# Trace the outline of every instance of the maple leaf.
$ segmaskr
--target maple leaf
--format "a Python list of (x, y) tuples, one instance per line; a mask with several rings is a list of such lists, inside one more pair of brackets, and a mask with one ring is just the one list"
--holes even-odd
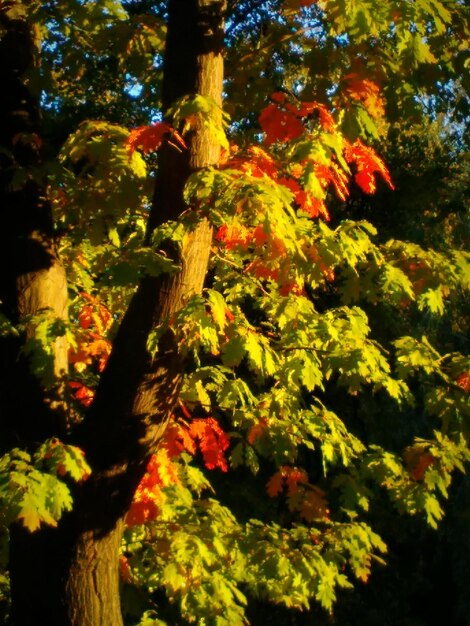
[(247, 248), (251, 240), (251, 234), (245, 226), (241, 225), (231, 225), (223, 224), (218, 230), (215, 236), (216, 240), (224, 244), (227, 249), (231, 250), (237, 247), (243, 249)]
[(160, 508), (165, 499), (162, 488), (172, 484), (176, 484), (180, 482), (177, 470), (177, 466), (173, 463), (166, 450), (163, 446), (158, 452), (151, 457), (147, 465), (146, 472), (142, 478), (137, 488), (130, 508), (126, 518), (126, 523), (129, 528), (138, 524), (144, 524), (155, 519), (159, 515)]
[(77, 349), (70, 349), (69, 354), (69, 362), (73, 364), (78, 373), (84, 371), (88, 365), (92, 365), (95, 358), (97, 362), (97, 367), (99, 372), (103, 371), (110, 353), (112, 345), (109, 340), (100, 336), (95, 333), (89, 333), (83, 340), (79, 342)]
[(305, 129), (302, 119), (317, 114), (322, 128), (328, 132), (334, 132), (336, 129), (335, 121), (325, 105), (317, 102), (301, 102), (294, 104), (287, 102), (287, 98), (285, 94), (281, 92), (276, 92), (271, 95), (272, 102), (260, 113), (259, 122), (263, 131), (266, 135), (265, 142), (269, 145), (278, 141), (287, 141), (301, 136)]
[(286, 255), (287, 250), (285, 242), (281, 239), (279, 237), (273, 236), (269, 242), (269, 252), (267, 256), (269, 260), (277, 259)]
[(103, 335), (106, 330), (112, 325), (113, 319), (110, 311), (99, 299), (83, 291), (80, 296), (89, 302), (83, 306), (78, 315), (78, 320), (80, 325), (83, 329), (87, 329), (92, 325), (94, 325), (99, 334)]
[(458, 376), (456, 380), (456, 384), (463, 389), (465, 393), (469, 393), (470, 389), (470, 373), (468, 372), (463, 372)]
[(251, 445), (259, 438), (263, 436), (266, 432), (268, 423), (266, 418), (262, 418), (258, 423), (251, 427), (247, 435), (247, 440)]
[(90, 305), (85, 305), (81, 310), (79, 314), (78, 319), (80, 326), (84, 329), (88, 329), (93, 322), (93, 307)]
[(127, 141), (127, 146), (130, 157), (135, 150), (139, 148), (146, 154), (152, 151), (156, 151), (160, 147), (164, 140), (166, 140), (178, 149), (183, 148), (188, 148), (180, 134), (168, 124), (164, 122), (159, 122), (149, 126), (141, 126), (134, 129), (130, 132)]
[[(295, 197), (298, 192), (301, 191), (301, 187), (299, 183), (291, 176), (287, 177), (282, 177), (278, 179), (278, 183), (281, 184), (287, 188), (293, 193)], [(299, 178), (302, 173), (303, 169), (297, 174)]]
[(338, 167), (335, 163), (331, 162), (329, 167), (321, 164), (315, 164), (315, 174), (324, 186), (325, 187), (330, 183), (332, 184), (339, 198), (344, 202), (349, 194), (349, 192), (347, 184), (348, 180), (344, 171)]
[(313, 218), (318, 217), (322, 215), (326, 220), (330, 219), (329, 213), (323, 200), (315, 197), (310, 193), (302, 189), (301, 189), (295, 194), (295, 199), (298, 204), (303, 211)]
[(194, 455), (196, 451), (196, 445), (193, 438), (189, 432), (187, 427), (183, 425), (175, 423), (171, 423), (166, 429), (162, 445), (165, 447), (170, 458), (179, 456), (182, 452), (186, 451)]
[(431, 453), (427, 453), (420, 456), (415, 466), (412, 471), (412, 476), (415, 481), (419, 481), (423, 479), (427, 468), (435, 463), (435, 458)]
[[(81, 293), (81, 296), (88, 302), (83, 305), (78, 314), (78, 321), (81, 328), (86, 331), (90, 332), (80, 334), (78, 340), (78, 344), (76, 348), (71, 348), (69, 352), (69, 362), (73, 364), (75, 369), (79, 372), (84, 371), (95, 359), (99, 373), (103, 371), (111, 350), (111, 342), (104, 336), (112, 325), (114, 320), (108, 308), (101, 303), (97, 298), (86, 293)], [(97, 332), (90, 331), (93, 326)]]
[(217, 467), (226, 472), (228, 468), (224, 453), (229, 446), (229, 438), (214, 418), (210, 417), (208, 418), (200, 418), (193, 420), (189, 427), (189, 431), (194, 438), (198, 439), (205, 466), (209, 469), (214, 469)]
[(359, 139), (352, 145), (348, 143), (345, 147), (345, 158), (348, 163), (355, 163), (357, 168), (357, 172), (354, 177), (357, 184), (365, 193), (371, 194), (375, 192), (376, 188), (376, 183), (375, 174), (379, 173), (392, 190), (394, 186), (391, 180), (390, 175), (384, 163), (372, 148), (364, 145)]
[(298, 116), (303, 117), (311, 116), (316, 114), (323, 129), (328, 132), (336, 132), (336, 124), (332, 115), (325, 105), (314, 101), (312, 102), (306, 102), (300, 103), (296, 108), (292, 105), (287, 105), (290, 110), (298, 115)]
[(119, 555), (119, 573), (122, 580), (129, 584), (133, 584), (134, 580), (129, 563), (128, 558), (124, 555)]
[(268, 235), (265, 230), (263, 226), (259, 225), (254, 230), (252, 234), (252, 237), (253, 241), (257, 247), (260, 247), (264, 245), (268, 240)]
[(304, 490), (301, 503), (299, 507), (299, 514), (308, 522), (312, 522), (321, 519), (327, 519), (329, 514), (328, 505), (324, 491), (313, 485), (309, 485), (309, 488)]
[(425, 446), (419, 445), (409, 446), (405, 451), (404, 456), (405, 462), (413, 480), (418, 481), (423, 480), (426, 471), (428, 467), (434, 464), (436, 460), (434, 456), (427, 450)]
[(290, 294), (299, 295), (305, 295), (305, 291), (304, 287), (300, 285), (295, 282), (286, 282), (280, 287), (279, 292), (281, 296), (286, 296)]
[(266, 265), (262, 260), (258, 259), (250, 263), (245, 269), (246, 272), (254, 275), (258, 278), (263, 279), (270, 279), (276, 281), (280, 280), (279, 279), (280, 272), (279, 268), (271, 268)]
[(308, 482), (308, 477), (307, 473), (303, 470), (294, 467), (284, 466), (283, 471), (285, 476), (287, 489), (288, 494), (292, 494), (297, 492), (299, 488), (298, 485), (303, 483), (304, 484)]
[(321, 126), (322, 125), (323, 129), (329, 132), (332, 132), (336, 130), (336, 124), (332, 115), (328, 110), (326, 106), (319, 103), (314, 103), (316, 104), (315, 109), (318, 113)]
[[(21, 519), (24, 526), (31, 532), (36, 531), (40, 526), (42, 521), (47, 521), (45, 522), (52, 526), (56, 526), (57, 522), (49, 516), (47, 516), (47, 520), (44, 520), (44, 516), (41, 515), (38, 509), (37, 499), (31, 494), (27, 492), (24, 495), (22, 499), (22, 505), (19, 513), (18, 514), (18, 519)], [(43, 514), (45, 511), (42, 511)]]
[(141, 525), (153, 520), (159, 515), (159, 508), (156, 503), (154, 498), (142, 495), (139, 499), (134, 499), (126, 516), (126, 525), (130, 528), (136, 525)]
[(305, 471), (295, 467), (286, 466), (282, 466), (270, 479), (267, 484), (267, 491), (269, 496), (274, 497), (280, 494), (284, 486), (286, 486), (288, 495), (291, 496), (297, 493), (299, 483), (304, 484), (308, 483), (308, 476)]
[(259, 178), (266, 175), (275, 180), (277, 177), (279, 166), (273, 157), (260, 147), (258, 146), (253, 146), (248, 149), (247, 155), (236, 155), (231, 159), (225, 163), (225, 167), (235, 168), (240, 170), (251, 176)]
[(90, 405), (93, 399), (95, 391), (91, 389), (81, 383), (74, 381), (70, 381), (68, 384), (70, 388), (77, 390), (73, 393), (73, 397), (86, 407)]
[(302, 123), (295, 114), (288, 110), (284, 110), (279, 108), (276, 103), (271, 103), (262, 111), (259, 117), (259, 122), (262, 129), (266, 136), (265, 141), (267, 145), (280, 141), (285, 141), (299, 137), (304, 131), (304, 127)]
[(345, 89), (348, 95), (354, 100), (362, 102), (368, 113), (375, 118), (380, 118), (384, 116), (385, 112), (383, 100), (380, 95), (380, 87), (372, 81), (361, 77), (355, 73), (351, 73), (343, 77), (343, 80), (346, 84)]
[(271, 497), (275, 497), (281, 493), (283, 488), (284, 483), (284, 479), (283, 474), (281, 470), (279, 470), (270, 478), (266, 486), (268, 495)]

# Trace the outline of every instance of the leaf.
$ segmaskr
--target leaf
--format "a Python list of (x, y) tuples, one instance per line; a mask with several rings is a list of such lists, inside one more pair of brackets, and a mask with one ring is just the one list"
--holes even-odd
[(274, 474), (270, 478), (266, 486), (267, 488), (267, 492), (270, 497), (275, 497), (281, 493), (283, 489), (284, 483), (284, 478), (281, 469)]
[(225, 452), (229, 446), (229, 438), (214, 418), (208, 418), (196, 419), (192, 421), (189, 427), (189, 431), (193, 437), (199, 441), (199, 445), (203, 456), (205, 466), (209, 469), (214, 469), (217, 467), (225, 473), (228, 469), (227, 462), (225, 458)]
[(353, 144), (346, 148), (345, 152), (345, 156), (348, 163), (355, 163), (357, 168), (357, 172), (354, 177), (357, 184), (366, 193), (371, 194), (375, 192), (376, 188), (375, 173), (379, 173), (391, 189), (394, 189), (389, 173), (385, 165), (372, 148), (365, 146), (359, 139)]
[(157, 150), (165, 140), (179, 150), (187, 148), (186, 144), (180, 134), (165, 122), (159, 122), (149, 126), (141, 126), (136, 128), (131, 131), (127, 140), (127, 145), (130, 157), (136, 149), (141, 149), (144, 154)]
[(40, 526), (42, 521), (46, 521), (49, 525), (56, 526), (55, 520), (43, 509), (41, 505), (31, 492), (26, 492), (21, 500), (21, 507), (17, 518), (22, 520), (25, 527), (31, 532), (36, 531)]
[(384, 106), (384, 102), (380, 94), (380, 87), (368, 78), (364, 78), (356, 73), (349, 73), (342, 79), (345, 84), (345, 88), (348, 96), (363, 103), (368, 113), (374, 118), (379, 118), (383, 117), (385, 113)]
[(304, 131), (304, 126), (297, 116), (291, 111), (281, 109), (278, 104), (271, 103), (263, 110), (259, 117), (259, 122), (262, 129), (266, 136), (266, 144), (269, 145), (278, 141), (284, 142), (299, 137)]

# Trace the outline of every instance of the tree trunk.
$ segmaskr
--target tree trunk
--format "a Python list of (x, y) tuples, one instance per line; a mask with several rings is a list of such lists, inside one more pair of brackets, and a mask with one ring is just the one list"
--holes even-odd
[[(93, 471), (90, 479), (75, 489), (74, 510), (61, 520), (57, 529), (47, 529), (31, 535), (16, 527), (12, 535), (11, 568), (13, 604), (13, 623), (17, 626), (31, 626), (40, 614), (46, 616), (49, 626), (122, 626), (119, 600), (118, 551), (124, 526), (124, 519), (150, 456), (161, 438), (178, 396), (184, 366), (170, 331), (162, 338), (156, 359), (147, 352), (148, 334), (156, 325), (169, 319), (191, 295), (201, 292), (207, 268), (213, 228), (202, 218), (184, 245), (180, 259), (181, 271), (175, 275), (143, 279), (125, 315), (114, 342), (112, 352), (85, 420), (72, 437), (72, 443), (82, 446)], [(221, 104), (223, 69), (222, 55), (224, 3), (218, 0), (170, 0), (164, 72), (163, 97), (164, 110), (179, 96), (199, 94), (211, 97)], [(183, 198), (183, 188), (189, 174), (196, 169), (218, 164), (219, 148), (205, 128), (199, 127), (189, 139), (187, 151), (179, 152), (166, 145), (160, 154), (155, 193), (148, 229), (149, 235), (158, 224), (168, 219), (177, 220), (186, 207)]]
[[(26, 10), (13, 2), (0, 9), (0, 27), (4, 29), (0, 42), (0, 83), (3, 87), (0, 102), (0, 202), (1, 219), (0, 252), (0, 310), (14, 325), (27, 316), (34, 316), (47, 311), (52, 319), (67, 319), (67, 289), (65, 272), (58, 256), (54, 237), (51, 209), (46, 197), (45, 182), (41, 176), (42, 156), (38, 99), (25, 85), (25, 75), (35, 70), (39, 51), (34, 32), (26, 21)], [(0, 402), (2, 449), (7, 449), (13, 445), (26, 445), (64, 432), (65, 424), (64, 381), (67, 370), (67, 345), (64, 337), (57, 337), (50, 353), (46, 358), (49, 382), (45, 384), (30, 371), (30, 362), (19, 352), (25, 338), (34, 339), (35, 325), (33, 320), (28, 326), (25, 337), (2, 337), (0, 348), (0, 374), (2, 382)]]

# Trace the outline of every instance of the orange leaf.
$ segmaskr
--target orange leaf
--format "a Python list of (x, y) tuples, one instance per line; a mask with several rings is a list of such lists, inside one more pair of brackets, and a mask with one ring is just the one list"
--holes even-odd
[(133, 582), (133, 578), (132, 574), (127, 557), (123, 555), (119, 555), (119, 572), (121, 579), (125, 582), (130, 584)]
[(94, 396), (95, 391), (78, 382), (71, 381), (68, 383), (69, 387), (76, 390), (72, 396), (82, 404), (87, 407), (91, 404)]
[(134, 500), (126, 517), (126, 523), (129, 528), (135, 525), (144, 524), (155, 519), (158, 515), (159, 509), (154, 500), (150, 498)]
[(183, 148), (187, 148), (186, 144), (180, 134), (169, 125), (163, 122), (159, 122), (149, 126), (141, 126), (136, 128), (131, 131), (127, 140), (128, 151), (130, 156), (136, 149), (140, 148), (145, 154), (158, 149), (164, 140), (175, 141), (174, 146), (178, 147), (176, 144)]
[(247, 435), (247, 441), (252, 445), (256, 440), (264, 435), (266, 431), (267, 427), (267, 420), (264, 418), (259, 421), (258, 423), (251, 427)]
[(217, 467), (226, 472), (228, 468), (224, 453), (229, 446), (229, 439), (227, 435), (221, 428), (217, 421), (213, 417), (196, 419), (190, 424), (189, 429), (190, 434), (195, 438), (199, 440), (199, 445), (203, 458), (205, 466), (209, 469), (213, 469)]
[(300, 189), (297, 193), (295, 197), (296, 201), (299, 205), (301, 209), (311, 217), (314, 218), (322, 215), (326, 220), (330, 219), (329, 213), (323, 200), (315, 197), (307, 191)]
[(269, 480), (266, 486), (267, 488), (267, 492), (270, 497), (274, 497), (280, 494), (283, 488), (284, 478), (281, 470), (277, 471)]
[(345, 88), (348, 95), (354, 100), (362, 102), (370, 115), (375, 118), (379, 118), (383, 117), (385, 113), (383, 100), (380, 95), (380, 87), (370, 80), (361, 77), (355, 73), (351, 73), (343, 77), (343, 80), (346, 84)]
[(78, 319), (80, 326), (84, 329), (88, 329), (91, 325), (93, 321), (93, 307), (90, 305), (85, 305), (81, 310), (79, 314)]
[(414, 480), (419, 481), (423, 479), (427, 468), (435, 463), (435, 459), (433, 455), (429, 453), (425, 453), (418, 457), (417, 462), (412, 471), (412, 476)]
[(285, 485), (287, 488), (288, 495), (291, 496), (298, 492), (298, 483), (304, 484), (308, 483), (308, 476), (306, 472), (298, 468), (287, 466), (282, 466), (270, 479), (267, 484), (267, 492), (272, 497), (279, 495)]
[(357, 168), (357, 172), (355, 176), (355, 180), (359, 187), (366, 193), (370, 194), (375, 192), (376, 188), (376, 183), (374, 174), (379, 173), (392, 190), (394, 186), (391, 180), (389, 172), (384, 163), (372, 148), (364, 145), (359, 139), (352, 145), (349, 144), (345, 146), (345, 158), (350, 163), (355, 163)]
[(292, 494), (298, 491), (298, 483), (304, 484), (308, 482), (308, 477), (307, 473), (303, 470), (297, 468), (293, 468), (286, 466), (282, 468), (285, 474), (288, 494)]
[(254, 177), (263, 177), (265, 174), (271, 178), (276, 179), (277, 175), (278, 166), (274, 158), (259, 146), (253, 146), (248, 149), (247, 155), (234, 156), (231, 160), (226, 163), (227, 167), (238, 169)]
[(283, 284), (280, 288), (279, 292), (281, 296), (286, 296), (290, 294), (301, 295), (305, 295), (305, 291), (304, 287), (300, 286), (295, 282), (288, 282)]
[(215, 236), (216, 240), (224, 244), (227, 249), (230, 250), (239, 247), (242, 249), (246, 249), (250, 243), (251, 235), (247, 228), (242, 225), (222, 225), (218, 230)]
[(269, 145), (278, 141), (285, 141), (299, 137), (304, 132), (304, 126), (297, 116), (290, 111), (280, 109), (275, 103), (271, 103), (262, 111), (259, 117), (259, 122), (263, 131), (266, 135), (266, 144)]
[(460, 374), (456, 380), (456, 384), (462, 388), (465, 392), (465, 393), (469, 393), (470, 389), (470, 372), (464, 372)]
[(186, 427), (180, 424), (173, 423), (168, 426), (163, 439), (163, 445), (166, 449), (170, 458), (179, 456), (185, 450), (194, 455), (196, 451), (196, 445), (193, 438)]
[(308, 523), (316, 520), (328, 518), (329, 512), (328, 508), (328, 503), (325, 497), (325, 493), (316, 486), (310, 485), (309, 488), (304, 491), (304, 497), (299, 508), (299, 513)]

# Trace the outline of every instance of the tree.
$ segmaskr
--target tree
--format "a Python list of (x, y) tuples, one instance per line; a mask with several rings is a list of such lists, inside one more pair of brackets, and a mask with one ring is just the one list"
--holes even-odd
[[(330, 611), (338, 589), (351, 586), (351, 577), (367, 581), (373, 560), (380, 561), (387, 547), (374, 528), (374, 515), (385, 490), (400, 513), (423, 514), (432, 527), (441, 519), (452, 472), (470, 458), (467, 441), (469, 363), (451, 340), (443, 347), (425, 337), (427, 318), (458, 310), (457, 300), (468, 282), (468, 256), (456, 247), (433, 251), (413, 242), (388, 239), (361, 215), (378, 185), (395, 186), (379, 153), (399, 109), (418, 119), (426, 113), (414, 100), (418, 92), (457, 119), (465, 111), (457, 80), (466, 53), (455, 35), (465, 29), (465, 8), (458, 3), (359, 3), (350, 8), (336, 2), (223, 2), (219, 0), (171, 0), (167, 2), (69, 2), (1, 3), (0, 68), (8, 97), (1, 102), (2, 279), (0, 284), (2, 360), (2, 436), (1, 495), (9, 537), (12, 624), (32, 624), (39, 611), (53, 624), (121, 625), (120, 575), (126, 622), (159, 623), (149, 612), (162, 589), (187, 621), (244, 624), (247, 598), (263, 598), (288, 607), (305, 608), (313, 598)], [(388, 434), (380, 415), (400, 414), (400, 430)], [(229, 128), (222, 108), (223, 92), (234, 123)], [(129, 600), (134, 589), (146, 590), (142, 601)], [(227, 74), (223, 84), (224, 20)]]

